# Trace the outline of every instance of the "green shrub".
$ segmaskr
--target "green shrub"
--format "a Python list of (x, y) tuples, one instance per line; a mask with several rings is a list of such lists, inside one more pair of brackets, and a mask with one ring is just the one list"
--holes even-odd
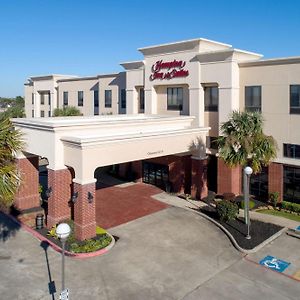
[(237, 215), (239, 210), (237, 204), (235, 203), (230, 202), (230, 201), (223, 200), (218, 203), (217, 202), (216, 210), (217, 208), (217, 213), (221, 221), (226, 221), (224, 222), (230, 221), (235, 219)]
[(98, 235), (102, 234), (106, 234), (106, 230), (98, 226), (96, 228), (96, 234)]
[[(255, 202), (252, 200), (250, 200), (249, 203), (249, 209), (253, 209), (255, 206)], [(243, 210), (245, 207), (245, 203), (243, 199), (240, 203), (240, 206)]]
[(67, 106), (63, 108), (56, 108), (54, 111), (53, 115), (54, 117), (65, 116), (81, 116), (82, 114), (80, 110), (76, 107), (72, 106)]
[(56, 233), (56, 231), (57, 225), (56, 225), (52, 226), (52, 227), (47, 233), (47, 235), (53, 237), (54, 239), (58, 239), (58, 237)]
[(41, 195), (43, 191), (43, 187), (40, 183), (38, 190)]
[(271, 204), (275, 207), (277, 206), (279, 199), (279, 192), (273, 192), (269, 193), (269, 200)]
[(294, 210), (294, 212), (298, 214), (300, 214), (300, 204), (295, 203), (293, 204)]
[(281, 208), (291, 212), (296, 212), (294, 213), (300, 214), (300, 204), (290, 202), (286, 201), (282, 201), (281, 206), (283, 207)]
[(70, 251), (74, 253), (87, 253), (96, 251), (101, 249), (107, 246), (111, 243), (111, 239), (112, 240), (110, 236), (106, 234), (102, 234), (99, 239), (90, 239), (79, 243), (73, 242), (75, 243), (70, 244)]

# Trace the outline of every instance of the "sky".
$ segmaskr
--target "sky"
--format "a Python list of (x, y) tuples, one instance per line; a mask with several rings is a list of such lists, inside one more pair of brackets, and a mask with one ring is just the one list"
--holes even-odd
[(201, 37), (230, 44), (235, 48), (261, 53), (266, 58), (294, 56), (300, 56), (300, 1), (296, 0), (239, 0), (184, 1), (170, 0), (125, 0), (80, 0), (0, 0), (0, 97), (13, 97), (24, 94), (24, 84), (29, 76), (52, 74), (63, 74), (85, 76), (121, 71), (120, 62), (142, 59), (142, 55), (136, 49), (141, 47)]

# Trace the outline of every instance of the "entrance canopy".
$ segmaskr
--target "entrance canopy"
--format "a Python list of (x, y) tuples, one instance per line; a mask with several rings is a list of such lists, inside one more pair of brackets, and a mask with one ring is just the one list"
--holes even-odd
[(13, 119), (14, 126), (23, 132), (26, 145), (25, 151), (48, 159), (50, 169), (57, 170), (70, 166), (75, 170), (75, 182), (82, 184), (94, 182), (94, 172), (97, 167), (169, 155), (189, 152), (195, 156), (205, 155), (205, 138), (208, 132), (209, 128), (191, 126), (195, 117), (191, 116), (166, 116), (137, 114), (139, 115), (124, 115), (80, 117)]

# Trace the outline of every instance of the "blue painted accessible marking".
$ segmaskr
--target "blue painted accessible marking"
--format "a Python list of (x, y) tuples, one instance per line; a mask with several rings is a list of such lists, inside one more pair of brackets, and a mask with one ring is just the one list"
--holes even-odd
[(300, 225), (294, 229), (297, 231), (300, 231)]
[(262, 265), (269, 268), (281, 273), (282, 272), (290, 265), (290, 263), (277, 258), (272, 256), (268, 255), (259, 262)]

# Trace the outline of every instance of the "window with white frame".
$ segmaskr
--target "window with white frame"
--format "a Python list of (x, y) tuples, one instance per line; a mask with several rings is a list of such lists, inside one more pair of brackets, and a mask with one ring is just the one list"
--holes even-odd
[(111, 108), (112, 106), (112, 90), (105, 90), (105, 107), (107, 108)]
[(177, 110), (181, 111), (183, 108), (183, 88), (181, 87), (169, 87), (171, 88), (167, 88), (167, 109), (170, 110)]
[(245, 89), (245, 110), (248, 111), (254, 112), (255, 111), (261, 112), (261, 86), (246, 86)]

